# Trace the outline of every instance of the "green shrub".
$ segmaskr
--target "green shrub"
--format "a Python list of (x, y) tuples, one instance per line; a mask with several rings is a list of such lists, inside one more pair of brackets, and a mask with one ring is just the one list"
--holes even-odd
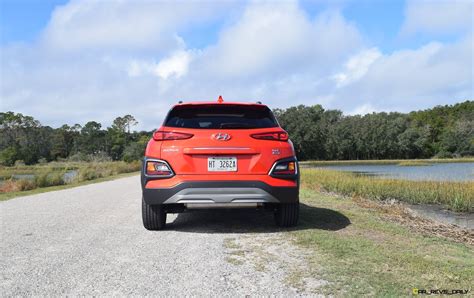
[(98, 173), (97, 169), (91, 168), (83, 168), (85, 169), (80, 169), (79, 172), (80, 181), (86, 181), (93, 180), (101, 177), (100, 176)]
[(67, 158), (68, 161), (75, 162), (81, 162), (86, 160), (87, 159), (87, 155), (83, 153), (79, 152), (71, 155)]
[(87, 161), (92, 162), (108, 162), (112, 161), (112, 159), (107, 153), (103, 152), (99, 152), (97, 153), (92, 155), (88, 155), (88, 157)]
[(122, 159), (126, 162), (130, 162), (140, 160), (143, 158), (145, 149), (145, 145), (140, 143), (132, 143), (125, 147), (125, 148), (123, 152)]
[(52, 186), (63, 185), (65, 184), (64, 177), (64, 172), (60, 171), (62, 172), (54, 172), (47, 176), (47, 180), (48, 186)]
[(107, 153), (103, 152), (99, 152), (95, 154), (86, 154), (78, 152), (68, 157), (68, 161), (77, 162), (90, 162), (94, 163), (101, 162), (108, 162), (112, 161), (112, 159)]
[(35, 180), (36, 185), (39, 187), (46, 187), (48, 186), (47, 177), (49, 173), (50, 172), (43, 172), (36, 175)]
[(65, 184), (64, 177), (64, 172), (53, 171), (49, 170), (50, 171), (44, 171), (40, 173), (37, 174), (34, 181), (38, 188), (39, 187), (47, 187), (52, 186), (63, 185)]
[(16, 160), (14, 164), (15, 167), (20, 167), (25, 166), (25, 162), (22, 160)]
[(48, 162), (46, 158), (40, 158), (38, 161), (39, 164), (47, 164), (47, 162)]
[(18, 154), (17, 150), (13, 147), (9, 147), (5, 149), (0, 151), (0, 164), (6, 166), (10, 166), (14, 165), (15, 162)]

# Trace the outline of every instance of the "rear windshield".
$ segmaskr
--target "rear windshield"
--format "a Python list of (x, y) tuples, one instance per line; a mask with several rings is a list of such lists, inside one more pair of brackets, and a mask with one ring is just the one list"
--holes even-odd
[(264, 128), (277, 127), (278, 125), (276, 120), (269, 108), (265, 106), (222, 105), (186, 105), (184, 106), (177, 106), (170, 111), (165, 121), (164, 125), (170, 127), (194, 128), (201, 129), (220, 129), (224, 128), (231, 129), (243, 129)]

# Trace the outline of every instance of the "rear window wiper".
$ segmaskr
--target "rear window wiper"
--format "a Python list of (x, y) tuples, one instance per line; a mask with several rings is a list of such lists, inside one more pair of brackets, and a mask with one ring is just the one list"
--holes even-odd
[(222, 123), (221, 125), (220, 123), (220, 128), (235, 128), (233, 129), (243, 128), (247, 129), (256, 128), (256, 127), (241, 123)]

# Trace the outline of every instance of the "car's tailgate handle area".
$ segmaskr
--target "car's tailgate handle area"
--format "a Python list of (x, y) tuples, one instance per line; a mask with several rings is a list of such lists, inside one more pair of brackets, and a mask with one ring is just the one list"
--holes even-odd
[(237, 155), (248, 155), (259, 154), (261, 151), (255, 148), (241, 147), (195, 147), (191, 148), (184, 148), (182, 153), (189, 155), (230, 155), (228, 154)]

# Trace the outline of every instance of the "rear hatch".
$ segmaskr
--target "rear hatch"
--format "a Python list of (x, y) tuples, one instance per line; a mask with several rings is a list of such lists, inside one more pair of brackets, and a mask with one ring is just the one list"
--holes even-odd
[(279, 126), (271, 111), (266, 106), (257, 104), (208, 104), (204, 105), (192, 104), (176, 105), (169, 113), (160, 131), (164, 131), (187, 134), (188, 138), (162, 142), (161, 149), (161, 158), (169, 162), (175, 174), (210, 175), (234, 175), (267, 174), (276, 160), (293, 155), (292, 146), (285, 140), (266, 139), (256, 138), (260, 135), (269, 133), (287, 135)]

